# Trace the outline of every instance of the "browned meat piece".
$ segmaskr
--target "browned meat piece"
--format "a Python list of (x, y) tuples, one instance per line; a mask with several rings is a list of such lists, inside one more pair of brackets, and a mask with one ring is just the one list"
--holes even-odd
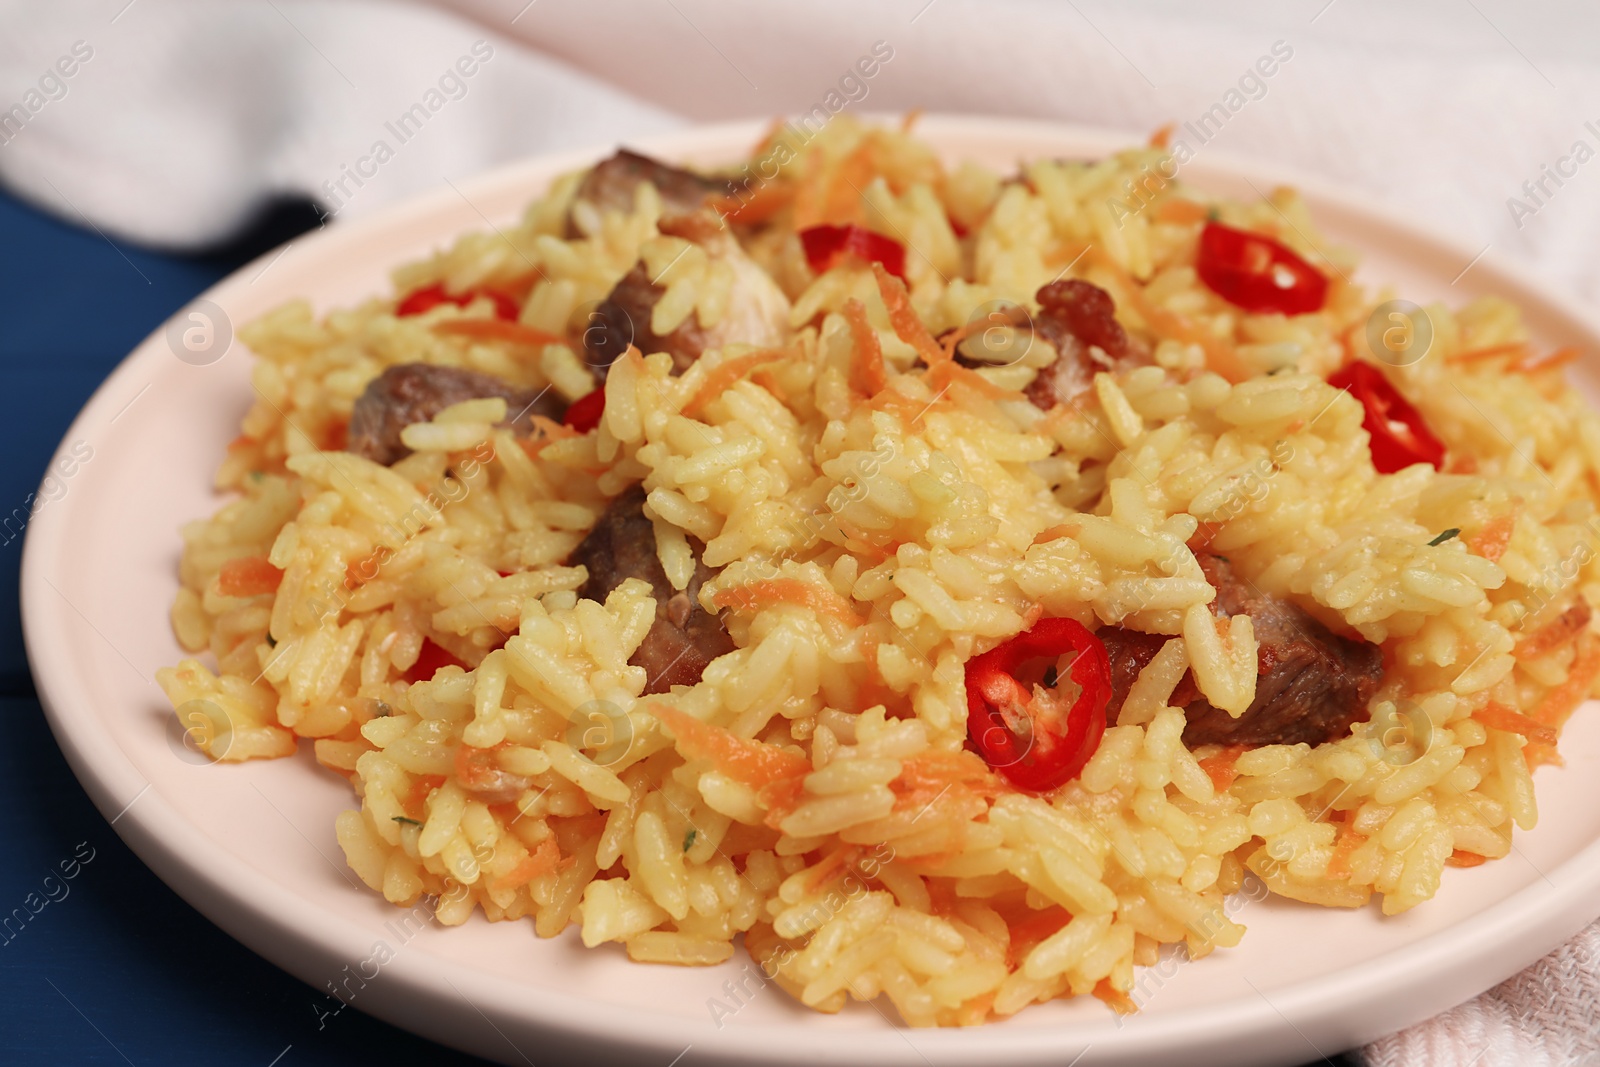
[(790, 306), (786, 297), (767, 273), (744, 253), (737, 241), (708, 215), (661, 221), (661, 231), (698, 243), (712, 259), (726, 264), (732, 271), (732, 290), (723, 317), (712, 330), (701, 326), (697, 311), (665, 337), (651, 331), (651, 312), (666, 290), (653, 282), (643, 261), (637, 262), (596, 309), (584, 334), (585, 356), (597, 383), (603, 384), (612, 363), (632, 345), (645, 355), (665, 351), (673, 357), (673, 374), (682, 374), (704, 351), (738, 343), (772, 347), (783, 342)]
[[(1382, 678), (1382, 651), (1374, 644), (1337, 636), (1297, 606), (1284, 599), (1259, 594), (1248, 583), (1234, 577), (1230, 564), (1220, 556), (1202, 555), (1199, 562), (1218, 593), (1213, 607), (1222, 617), (1243, 613), (1251, 618), (1258, 645), (1259, 671), (1255, 699), (1237, 720), (1204, 699), (1187, 673), (1172, 696), (1172, 704), (1185, 708), (1187, 723), (1182, 740), (1191, 748), (1210, 743), (1248, 746), (1306, 743), (1315, 745), (1345, 737), (1354, 723), (1368, 721), (1367, 704)], [(1167, 639), (1112, 626), (1098, 632), (1111, 661), (1113, 686), (1112, 709), (1119, 711), (1134, 680)]]
[(617, 284), (603, 302), (596, 307), (583, 338), (590, 370), (598, 383), (603, 383), (612, 363), (623, 355), (631, 343), (643, 353), (668, 352), (673, 356), (675, 374), (682, 374), (706, 349), (706, 334), (694, 314), (665, 338), (654, 334), (650, 328), (652, 310), (665, 291), (652, 283), (645, 264), (641, 259)]
[[(714, 197), (733, 194), (735, 186), (731, 179), (716, 179), (674, 167), (622, 148), (613, 156), (595, 165), (584, 177), (576, 190), (575, 199), (587, 201), (603, 211), (632, 212), (635, 190), (646, 181), (655, 187), (663, 202), (665, 214), (690, 214), (705, 206)], [(569, 237), (575, 235), (569, 223)]]
[(490, 375), (458, 368), (417, 363), (392, 366), (370, 383), (354, 405), (348, 429), (346, 450), (384, 465), (391, 465), (410, 453), (399, 437), (406, 425), (428, 421), (445, 408), (470, 399), (498, 397), (506, 399), (512, 427), (526, 431), (532, 414), (559, 420), (565, 408), (559, 396), (550, 390), (531, 392), (518, 389)]
[(716, 573), (699, 561), (704, 545), (690, 537), (696, 557), (696, 569), (685, 591), (672, 589), (657, 555), (653, 523), (644, 513), (645, 491), (637, 486), (615, 499), (569, 560), (569, 565), (584, 565), (589, 575), (578, 596), (601, 601), (627, 578), (639, 578), (651, 583), (657, 603), (657, 617), (629, 663), (647, 670), (646, 694), (668, 692), (673, 685), (693, 685), (699, 681), (706, 666), (714, 659), (736, 648), (718, 616), (701, 609), (697, 598), (702, 585)]
[(1094, 374), (1101, 370), (1120, 371), (1151, 362), (1148, 351), (1130, 339), (1115, 317), (1115, 303), (1106, 291), (1078, 278), (1050, 282), (1035, 294), (1041, 309), (1035, 320), (1035, 330), (1057, 350), (1057, 360), (1041, 370), (1024, 392), (1033, 405), (1045, 410), (1070, 401), (1091, 387)]

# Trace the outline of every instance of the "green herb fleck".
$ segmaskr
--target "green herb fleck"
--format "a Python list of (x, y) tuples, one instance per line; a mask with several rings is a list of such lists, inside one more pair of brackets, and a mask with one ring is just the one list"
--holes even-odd
[(685, 835), (682, 847), (682, 851), (685, 853), (691, 849), (696, 841), (699, 832), (694, 828), (690, 828)]
[(265, 472), (258, 470), (253, 470), (249, 473), (252, 481), (259, 483), (265, 479)]
[(1206, 217), (1208, 222), (1216, 222), (1220, 220), (1220, 213), (1218, 209), (1214, 207), (1211, 207), (1207, 209)]
[(1459, 528), (1451, 528), (1443, 531), (1439, 535), (1429, 542), (1429, 546), (1437, 546), (1449, 540), (1458, 536), (1461, 532)]
[(415, 826), (422, 826), (421, 822), (417, 820), (402, 816), (395, 817), (392, 817), (392, 821)]
[(392, 707), (382, 700), (376, 700), (373, 713), (375, 717), (388, 717), (392, 715), (393, 711)]
[(1059, 680), (1059, 675), (1056, 665), (1052, 664), (1046, 668), (1042, 681), (1042, 685), (1046, 688), (1055, 688)]

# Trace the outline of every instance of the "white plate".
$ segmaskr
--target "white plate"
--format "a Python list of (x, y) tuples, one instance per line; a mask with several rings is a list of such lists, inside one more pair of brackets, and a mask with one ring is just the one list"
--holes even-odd
[[(526, 923), (422, 929), (409, 937), (401, 915), (354, 879), (334, 841), (334, 815), (352, 803), (346, 784), (301, 758), (236, 766), (206, 766), (175, 743), (174, 719), (151, 675), (181, 655), (167, 624), (179, 550), (178, 525), (216, 509), (210, 478), (250, 399), (250, 354), (237, 342), (216, 362), (200, 367), (177, 359), (160, 331), (146, 340), (101, 387), (68, 431), (58, 457), (93, 449), (30, 524), (23, 565), (24, 626), (36, 684), (62, 748), (92, 798), (131, 847), (176, 891), (235, 937), (318, 989), (339, 985), (353, 1006), (438, 1040), (500, 1061), (548, 1063), (565, 1057), (665, 1064), (688, 1049), (682, 1063), (773, 1064), (859, 1063), (886, 1066), (1065, 1064), (1092, 1046), (1091, 1063), (1241, 1064), (1312, 1060), (1405, 1026), (1472, 996), (1527, 965), (1600, 914), (1600, 716), (1579, 713), (1561, 744), (1568, 766), (1537, 774), (1542, 821), (1504, 861), (1447, 873), (1437, 898), (1397, 919), (1275, 901), (1247, 905), (1238, 917), (1250, 928), (1240, 948), (1143, 974), (1140, 1015), (1121, 1022), (1092, 997), (1030, 1008), (1012, 1020), (969, 1031), (908, 1031), (865, 1004), (828, 1017), (806, 1011), (775, 988), (756, 992), (746, 956), (711, 970), (632, 965), (617, 945), (586, 952), (573, 934), (541, 942)], [(528, 161), (304, 239), (241, 270), (206, 294), (238, 325), (293, 297), (310, 296), (321, 311), (388, 291), (388, 269), (472, 229), (513, 220), (554, 175), (600, 157), (601, 150)], [(1413, 302), (1497, 292), (1522, 304), (1540, 341), (1600, 351), (1596, 321), (1521, 271), (1484, 257), (1451, 286), (1476, 253), (1312, 181), (1293, 176), (1331, 239), (1362, 250), (1366, 283), (1391, 282)], [(1033, 156), (1101, 157), (1137, 138), (1023, 121), (927, 116), (919, 131), (950, 158), (972, 157), (1001, 169)], [(639, 147), (669, 159), (710, 163), (739, 158), (759, 136), (760, 122), (699, 129), (643, 142)], [(1214, 192), (1251, 198), (1286, 179), (1279, 171), (1201, 150), (1184, 178)], [(712, 1003), (740, 1010), (715, 1024)], [(394, 956), (372, 975), (381, 942)], [(747, 992), (731, 998), (726, 983), (744, 978)], [(1595, 363), (1576, 369), (1592, 387)]]

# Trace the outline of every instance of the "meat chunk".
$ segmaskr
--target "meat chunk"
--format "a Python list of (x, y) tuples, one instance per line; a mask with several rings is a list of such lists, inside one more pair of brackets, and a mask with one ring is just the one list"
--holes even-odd
[[(1337, 636), (1299, 607), (1284, 599), (1261, 594), (1233, 574), (1231, 564), (1221, 556), (1201, 555), (1201, 566), (1218, 593), (1213, 607), (1222, 617), (1243, 613), (1251, 618), (1258, 645), (1258, 675), (1255, 699), (1238, 719), (1206, 702), (1187, 673), (1170, 700), (1186, 710), (1187, 723), (1182, 739), (1190, 748), (1206, 744), (1257, 745), (1306, 743), (1315, 745), (1345, 737), (1354, 724), (1369, 719), (1367, 704), (1382, 680), (1382, 652), (1375, 644)], [(1116, 627), (1099, 630), (1111, 661), (1113, 689), (1112, 708), (1118, 713), (1133, 682), (1167, 639)]]
[(1024, 393), (1035, 406), (1045, 410), (1070, 401), (1091, 387), (1094, 374), (1099, 371), (1119, 372), (1151, 362), (1145, 347), (1132, 340), (1115, 317), (1115, 303), (1106, 291), (1080, 278), (1050, 282), (1035, 294), (1041, 307), (1033, 328), (1059, 353), (1053, 364), (1041, 369)]
[[(653, 185), (663, 201), (664, 214), (690, 214), (704, 207), (713, 198), (732, 194), (735, 187), (732, 180), (712, 178), (671, 166), (628, 149), (621, 149), (613, 156), (595, 165), (583, 178), (575, 193), (575, 199), (589, 202), (602, 211), (632, 212), (636, 188), (647, 181)], [(573, 231), (569, 222), (569, 236), (578, 236)]]
[(407, 425), (428, 421), (447, 407), (471, 399), (499, 397), (506, 400), (512, 428), (526, 431), (532, 414), (559, 420), (565, 408), (558, 395), (550, 391), (523, 391), (490, 375), (460, 368), (414, 363), (390, 367), (370, 383), (354, 405), (348, 429), (346, 450), (387, 466), (410, 454), (399, 436)]
[(662, 224), (662, 230), (688, 239), (704, 248), (710, 258), (731, 268), (731, 292), (722, 316), (713, 327), (703, 327), (696, 311), (666, 336), (657, 335), (650, 326), (653, 309), (666, 290), (652, 279), (642, 259), (622, 278), (595, 311), (584, 337), (587, 362), (597, 383), (603, 383), (611, 365), (633, 344), (644, 355), (665, 351), (673, 357), (673, 374), (682, 374), (704, 351), (738, 343), (762, 346), (779, 345), (785, 338), (790, 302), (770, 276), (744, 252), (735, 238), (707, 215)]
[(646, 694), (667, 692), (675, 685), (693, 685), (699, 681), (706, 666), (714, 659), (736, 648), (719, 617), (700, 608), (698, 597), (701, 586), (716, 573), (699, 560), (705, 546), (690, 538), (696, 557), (696, 569), (684, 591), (672, 589), (657, 555), (653, 523), (643, 510), (647, 494), (637, 486), (615, 499), (569, 560), (569, 565), (583, 565), (589, 573), (586, 582), (577, 592), (580, 597), (601, 601), (627, 578), (640, 578), (651, 584), (658, 607), (653, 624), (629, 663), (647, 670)]

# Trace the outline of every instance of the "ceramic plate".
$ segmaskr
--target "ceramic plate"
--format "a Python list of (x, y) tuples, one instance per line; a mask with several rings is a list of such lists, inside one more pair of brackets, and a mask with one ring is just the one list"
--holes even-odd
[[(239, 271), (130, 354), (74, 421), (30, 524), (21, 587), (34, 680), (62, 749), (92, 798), (142, 860), (196, 908), (250, 947), (320, 990), (333, 986), (354, 1006), (434, 1039), (505, 1063), (870, 1064), (874, 1067), (1166, 1062), (1172, 1055), (1191, 1065), (1309, 1061), (1401, 1028), (1489, 988), (1600, 915), (1600, 715), (1580, 712), (1562, 742), (1566, 768), (1544, 768), (1536, 775), (1542, 816), (1536, 831), (1518, 835), (1512, 856), (1475, 869), (1448, 869), (1437, 898), (1398, 918), (1263, 901), (1245, 904), (1234, 916), (1250, 929), (1240, 948), (1142, 972), (1139, 1015), (1121, 1021), (1093, 998), (1031, 1007), (1012, 1020), (965, 1031), (908, 1031), (872, 1005), (854, 1004), (834, 1017), (808, 1012), (775, 988), (762, 988), (744, 955), (713, 969), (679, 969), (628, 962), (620, 946), (586, 951), (572, 931), (554, 941), (540, 941), (529, 923), (490, 924), (477, 918), (457, 930), (406, 922), (348, 870), (334, 836), (334, 816), (353, 802), (345, 782), (315, 766), (307, 745), (297, 759), (213, 767), (184, 746), (152, 672), (181, 656), (166, 620), (177, 582), (178, 525), (212, 513), (212, 475), (250, 402), (250, 355), (228, 325), (242, 323), (291, 298), (310, 297), (320, 312), (389, 291), (389, 268), (448, 242), (463, 231), (511, 221), (558, 174), (607, 155), (612, 147), (521, 162), (368, 217), (311, 234)], [(1593, 397), (1600, 326), (1524, 270), (1434, 235), (1324, 184), (1202, 148), (1183, 177), (1210, 192), (1249, 198), (1285, 181), (1302, 189), (1329, 239), (1364, 255), (1359, 281), (1393, 284), (1399, 296), (1459, 303), (1486, 291), (1520, 302), (1542, 344), (1578, 344), (1590, 360), (1573, 371)], [(1138, 137), (1031, 122), (925, 116), (918, 131), (950, 159), (972, 158), (1007, 171), (1022, 157), (1095, 158), (1138, 141)], [(765, 123), (711, 126), (638, 143), (665, 159), (708, 164), (740, 159)], [(195, 353), (204, 323), (188, 317), (194, 307), (213, 319), (216, 334)], [(169, 343), (168, 333), (200, 329), (189, 346)]]

